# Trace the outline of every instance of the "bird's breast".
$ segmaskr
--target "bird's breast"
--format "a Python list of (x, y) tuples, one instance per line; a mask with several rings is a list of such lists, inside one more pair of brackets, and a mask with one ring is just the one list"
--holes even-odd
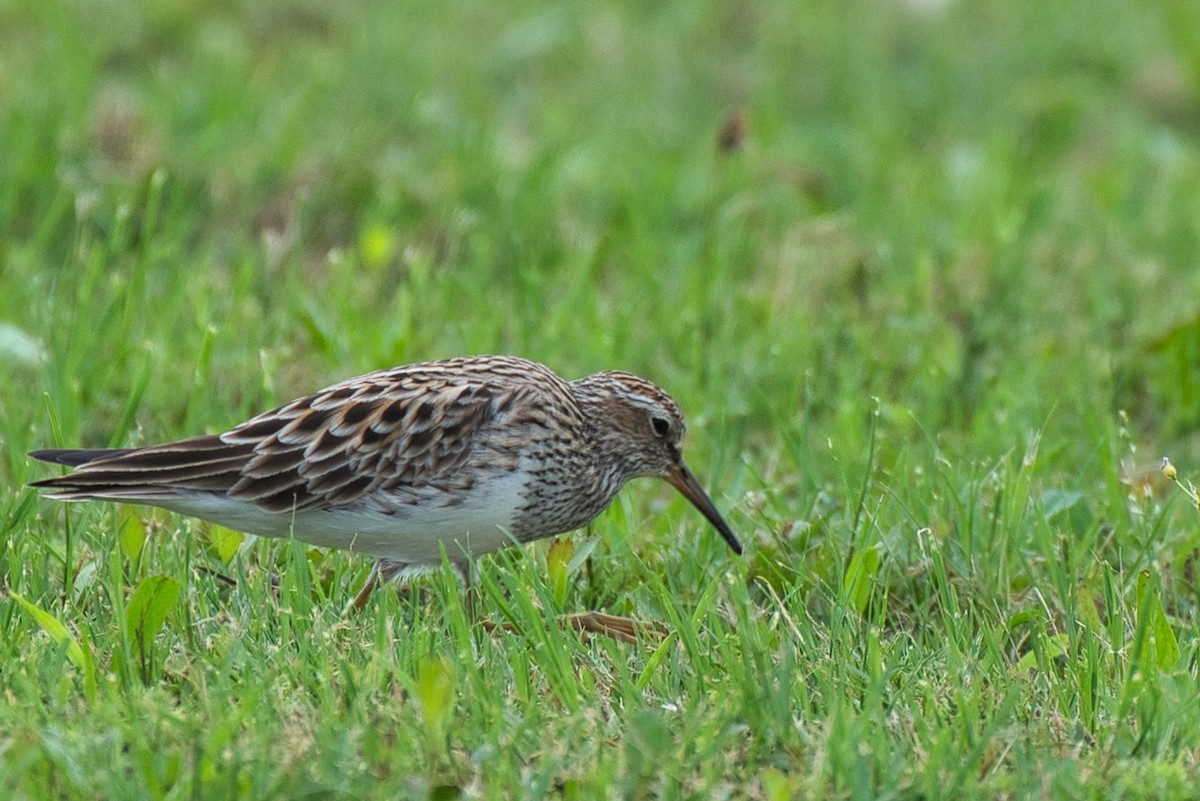
[(610, 480), (592, 464), (580, 459), (563, 459), (548, 464), (531, 465), (523, 502), (515, 511), (513, 530), (519, 532), (522, 540), (533, 540), (579, 529), (589, 523), (607, 507), (620, 488), (620, 483)]

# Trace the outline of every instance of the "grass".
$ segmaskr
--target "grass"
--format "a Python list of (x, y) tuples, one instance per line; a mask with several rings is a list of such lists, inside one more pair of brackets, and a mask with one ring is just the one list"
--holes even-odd
[[(1193, 798), (1200, 783), (1198, 510), (1158, 469), (1169, 454), (1184, 489), (1200, 475), (1200, 19), (1192, 2), (980, 2), (437, 4), (0, 2), (0, 693), (0, 795), (9, 798), (845, 798)], [(671, 390), (690, 418), (689, 460), (749, 548), (741, 560), (665, 486), (637, 481), (585, 533), (482, 560), (483, 609), (517, 632), (495, 636), (467, 623), (453, 575), (435, 574), (404, 595), (380, 592), (364, 616), (343, 612), (369, 567), (358, 557), (241, 538), (199, 522), (134, 507), (49, 504), (23, 486), (48, 472), (24, 456), (33, 447), (144, 444), (227, 427), (274, 403), (380, 366), (470, 352), (518, 352), (572, 377), (608, 367), (641, 372)], [(658, 622), (667, 634), (633, 645), (578, 638), (552, 619), (588, 608)]]

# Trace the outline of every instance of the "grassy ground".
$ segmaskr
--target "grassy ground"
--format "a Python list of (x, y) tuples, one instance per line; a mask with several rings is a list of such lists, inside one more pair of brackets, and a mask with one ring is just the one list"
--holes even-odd
[[(1183, 481), (1200, 476), (1200, 17), (1190, 0), (1025, 2), (585, 3), (76, 2), (0, 0), (0, 796), (8, 798), (902, 798), (1194, 798), (1200, 782), (1200, 586), (1196, 571), (1200, 514), (1157, 467), (1170, 454)], [(467, 624), (452, 576), (434, 575), (404, 596), (379, 592), (367, 615), (343, 613), (368, 568), (363, 558), (235, 537), (202, 523), (136, 508), (41, 502), (22, 484), (52, 472), (24, 457), (30, 447), (144, 443), (224, 428), (257, 411), (351, 374), (409, 361), (471, 352), (518, 352), (572, 377), (607, 367), (642, 372), (671, 390), (690, 417), (689, 458), (749, 548), (738, 560), (687, 504), (662, 485), (638, 481), (588, 530), (551, 552), (544, 544), (482, 561), (486, 613), (518, 630), (502, 637)], [(584, 640), (553, 625), (554, 615), (591, 608), (659, 622), (667, 636), (634, 645)]]

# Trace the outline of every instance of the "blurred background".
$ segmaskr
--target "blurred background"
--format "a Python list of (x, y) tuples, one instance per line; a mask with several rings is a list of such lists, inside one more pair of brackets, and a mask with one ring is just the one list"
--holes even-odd
[[(68, 517), (21, 486), (44, 473), (24, 452), (53, 445), (125, 446), (223, 430), (254, 413), (337, 380), (386, 366), (467, 353), (520, 353), (572, 378), (605, 368), (637, 371), (669, 389), (690, 419), (689, 460), (750, 550), (737, 562), (681, 501), (645, 486), (627, 493), (596, 525), (600, 571), (570, 574), (585, 606), (708, 627), (663, 679), (638, 653), (581, 672), (612, 692), (596, 701), (551, 670), (546, 709), (482, 691), (458, 695), (457, 760), (430, 746), (429, 762), (470, 775), (475, 755), (514, 784), (539, 769), (566, 788), (559, 765), (507, 756), (514, 741), (541, 755), (545, 730), (564, 731), (546, 752), (587, 776), (653, 776), (664, 759), (702, 788), (799, 791), (769, 771), (812, 767), (815, 797), (879, 797), (901, 786), (920, 798), (956, 797), (948, 773), (1010, 789), (1077, 773), (1029, 769), (1095, 749), (1162, 756), (1165, 774), (1194, 768), (1197, 609), (1195, 511), (1157, 467), (1169, 454), (1184, 481), (1200, 473), (1200, 12), (1195, 0), (805, 0), (801, 2), (438, 2), (0, 0), (0, 578), (70, 625), (0, 602), (12, 714), (23, 718), (33, 798), (72, 760), (103, 773), (110, 796), (159, 756), (159, 737), (111, 703), (98, 718), (78, 703), (63, 652), (41, 633), (87, 632), (102, 660), (116, 634), (106, 604), (157, 570), (192, 594), (159, 621), (166, 657), (140, 674), (145, 685), (179, 690), (137, 701), (148, 720), (188, 719), (189, 733), (165, 736), (185, 757), (154, 774), (168, 793), (193, 752), (226, 767), (249, 752), (247, 775), (300, 794), (305, 775), (329, 788), (416, 769), (386, 736), (424, 730), (392, 685), (441, 687), (424, 658), (450, 639), (427, 620), (397, 639), (382, 615), (371, 637), (292, 637), (265, 577), (219, 583), (211, 574), (246, 568), (200, 524), (87, 504)], [(455, 676), (520, 696), (543, 657), (502, 639), (505, 658), (474, 661), (469, 638)], [(220, 736), (244, 664), (269, 687), (239, 708), (233, 749)], [(331, 594), (353, 593), (362, 564), (333, 555), (317, 572)], [(1142, 773), (1080, 773), (1102, 791), (1144, 787)], [(732, 732), (743, 751), (693, 749), (693, 732)], [(334, 605), (308, 600), (314, 629), (346, 630)], [(533, 580), (506, 563), (485, 574), (519, 595)], [(626, 738), (660, 745), (619, 759), (595, 744)], [(310, 686), (327, 675), (359, 677), (365, 692)], [(83, 739), (42, 743), (43, 716)], [(660, 698), (710, 699), (671, 718)], [(340, 747), (374, 761), (364, 774), (337, 760)], [(512, 678), (476, 675), (509, 662), (532, 665)], [(107, 757), (87, 750), (111, 731), (124, 738)], [(1153, 630), (1163, 685), (1141, 646)], [(175, 531), (142, 554), (147, 531)], [(990, 751), (962, 732), (997, 737)], [(607, 702), (612, 715), (573, 715)], [(1161, 576), (1164, 601), (1145, 587)]]
[[(972, 434), (1070, 402), (1131, 409), (1169, 437), (1181, 437), (1200, 415), (1194, 370), (1198, 333), (1197, 137), (1200, 132), (1200, 13), (1193, 4), (912, 2), (500, 4), (496, 3), (0, 3), (0, 260), (4, 431), (23, 439), (46, 422), (42, 391), (62, 406), (64, 432), (95, 444), (127, 438), (135, 422), (160, 437), (193, 426), (222, 426), (265, 401), (375, 367), (465, 352), (516, 352), (542, 360), (569, 376), (609, 366), (645, 371), (684, 396), (692, 414), (719, 415), (742, 437), (776, 440), (793, 413), (817, 415), (824, 430), (847, 404), (857, 420), (871, 395), (914, 415), (927, 431)], [(145, 416), (119, 414), (142, 374)]]
[[(1149, 492), (1163, 452), (1185, 466), (1200, 456), (1200, 247), (1200, 8), (1194, 4), (952, 2), (660, 3), (655, 4), (268, 2), (0, 3), (0, 425), (9, 487), (32, 478), (25, 450), (55, 444), (128, 445), (223, 429), (257, 411), (346, 376), (401, 363), (466, 353), (512, 352), (545, 362), (568, 378), (605, 368), (642, 372), (674, 392), (691, 419), (696, 467), (764, 547), (801, 523), (824, 529), (828, 511), (850, 507), (868, 469), (937, 507), (929, 475), (944, 461), (976, 478), (1010, 455), (1038, 452), (1050, 486), (1071, 493), (1083, 524), (1124, 515), (1128, 488)], [(895, 538), (933, 517), (895, 509)], [(795, 561), (786, 535), (777, 562)]]

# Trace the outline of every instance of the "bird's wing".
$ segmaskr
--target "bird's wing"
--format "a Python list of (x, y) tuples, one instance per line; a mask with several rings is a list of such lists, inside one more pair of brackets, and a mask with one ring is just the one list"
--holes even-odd
[[(422, 487), (445, 479), (465, 464), (476, 445), (481, 429), (514, 402), (511, 388), (488, 381), (485, 375), (447, 370), (406, 370), (401, 368), (351, 379), (262, 414), (221, 435), (198, 437), (164, 445), (101, 453), (68, 475), (36, 482), (32, 486), (56, 491), (57, 498), (117, 497), (152, 502), (179, 490), (216, 492), (253, 503), (267, 511), (286, 512), (326, 508), (351, 502), (375, 491)], [(71, 462), (53, 452), (38, 452), (43, 460)]]

